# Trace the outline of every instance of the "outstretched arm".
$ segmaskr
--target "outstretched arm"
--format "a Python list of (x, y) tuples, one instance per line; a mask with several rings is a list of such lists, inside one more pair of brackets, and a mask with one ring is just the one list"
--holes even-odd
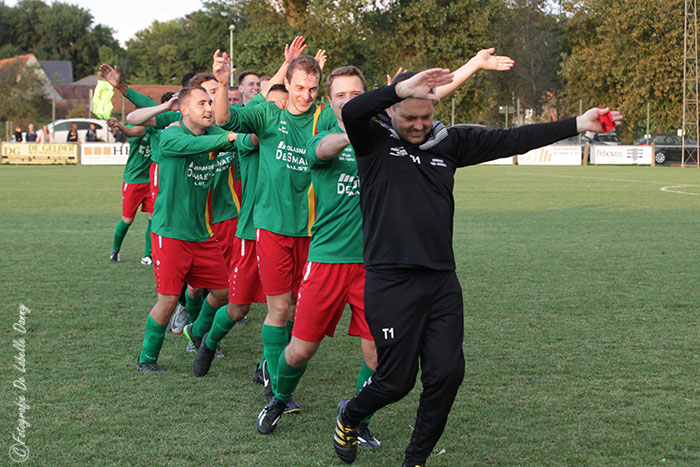
[(170, 110), (177, 110), (178, 100), (177, 96), (173, 96), (169, 101), (154, 107), (146, 107), (137, 109), (128, 114), (126, 119), (129, 124), (136, 125), (140, 125), (152, 127), (156, 127), (156, 122), (155, 117), (160, 114)]
[(102, 64), (99, 68), (101, 76), (115, 88), (116, 88), (124, 95), (128, 92), (129, 88), (121, 79), (121, 74), (116, 65), (113, 67), (107, 64)]
[(131, 88), (122, 81), (121, 74), (116, 65), (113, 67), (107, 64), (102, 64), (100, 67), (100, 76), (121, 92), (123, 96), (130, 100), (137, 108), (156, 106), (158, 104), (151, 99), (151, 98), (136, 91)]
[(465, 64), (459, 68), (454, 73), (454, 80), (450, 83), (436, 88), (436, 93), (439, 99), (441, 100), (448, 96), (460, 86), (477, 71), (481, 69), (485, 70), (506, 71), (511, 69), (514, 64), (514, 60), (506, 56), (494, 56), (495, 48), (488, 48), (480, 51)]
[(438, 99), (434, 91), (435, 87), (448, 84), (454, 78), (448, 69), (435, 68), (421, 72), (408, 79), (391, 86), (387, 86), (366, 92), (348, 101), (342, 108), (342, 120), (351, 143), (357, 157), (363, 157), (371, 153), (375, 140), (375, 136), (384, 132), (378, 124), (371, 120), (378, 114), (395, 104), (407, 98), (427, 99), (437, 101)]
[(136, 126), (130, 127), (124, 125), (115, 118), (110, 118), (107, 122), (110, 126), (114, 128), (119, 130), (122, 134), (128, 138), (140, 137), (145, 135), (145, 128), (142, 126)]
[(419, 73), (408, 79), (400, 82), (395, 85), (395, 92), (398, 97), (402, 99), (411, 98), (425, 99), (438, 102), (440, 99), (436, 92), (436, 88), (452, 83), (454, 76), (449, 69), (433, 68)]

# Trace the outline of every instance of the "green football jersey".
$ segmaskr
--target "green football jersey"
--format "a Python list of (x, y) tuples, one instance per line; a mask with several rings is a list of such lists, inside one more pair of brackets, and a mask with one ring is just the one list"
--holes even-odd
[(162, 131), (160, 136), (159, 177), (159, 189), (154, 208), (152, 224), (152, 231), (158, 235), (181, 240), (195, 242), (207, 241), (212, 235), (211, 191), (215, 173), (228, 168), (233, 160), (224, 152), (217, 156), (221, 151), (230, 151), (233, 146), (228, 140), (228, 132), (216, 127), (207, 128), (205, 135), (195, 136), (183, 125), (174, 126)]
[(228, 152), (219, 154), (217, 158), (221, 158), (222, 162), (230, 165), (224, 170), (218, 170), (215, 175), (212, 191), (212, 222), (214, 224), (238, 217), (240, 209), (239, 188), (239, 177), (236, 177), (238, 159), (236, 149)]
[[(174, 122), (181, 121), (181, 116), (180, 112), (169, 111), (164, 113), (160, 114), (155, 117), (156, 121), (155, 129), (160, 130), (164, 129)], [(159, 163), (160, 149), (160, 143), (161, 131), (155, 131), (151, 136), (151, 142), (152, 160), (157, 164)]]
[[(255, 229), (253, 223), (253, 212), (255, 197), (255, 189), (257, 180), (259, 156), (258, 146), (251, 143), (250, 134), (240, 134), (235, 142), (235, 146), (238, 152), (238, 157), (236, 165), (237, 171), (241, 185), (241, 194), (239, 216), (236, 237), (247, 240), (255, 240)], [(260, 92), (249, 102), (248, 107), (252, 107), (265, 102), (264, 96)], [(243, 108), (243, 105), (239, 103), (234, 106), (238, 109)]]
[[(144, 136), (134, 137), (128, 138), (129, 148), (129, 155), (125, 167), (123, 177), (123, 182), (131, 184), (142, 184), (150, 182), (149, 171), (151, 163), (151, 136), (156, 130), (146, 127), (146, 132)], [(133, 124), (128, 126), (133, 128)]]
[(309, 249), (308, 261), (323, 263), (363, 263), (362, 217), (360, 207), (360, 189), (357, 165), (354, 151), (351, 145), (346, 146), (339, 156), (329, 160), (321, 160), (316, 155), (316, 147), (326, 135), (336, 133), (345, 133), (337, 124), (333, 129), (318, 134), (309, 141), (306, 157), (310, 165), (313, 188), (316, 199), (316, 218), (312, 228), (312, 236)]
[(258, 147), (251, 143), (249, 134), (240, 134), (235, 143), (238, 151), (238, 165), (241, 176), (242, 191), (239, 218), (236, 235), (238, 238), (248, 240), (255, 240), (255, 231), (253, 219), (253, 213), (255, 202), (255, 194), (257, 181), (259, 161), (259, 154)]
[(282, 235), (298, 237), (310, 236), (315, 214), (313, 203), (314, 197), (308, 163), (305, 156), (309, 140), (315, 133), (333, 128), (336, 123), (336, 119), (329, 105), (315, 104), (306, 112), (298, 115), (279, 109), (274, 103), (264, 103), (251, 108), (247, 106), (241, 109), (231, 108), (231, 118), (222, 128), (243, 133), (255, 133), (259, 138), (260, 156), (254, 210), (254, 226)]

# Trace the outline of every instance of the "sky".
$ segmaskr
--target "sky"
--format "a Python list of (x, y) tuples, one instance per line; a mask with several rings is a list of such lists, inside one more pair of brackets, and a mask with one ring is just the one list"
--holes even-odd
[[(123, 47), (127, 40), (133, 37), (137, 31), (147, 28), (155, 20), (166, 21), (184, 16), (201, 8), (202, 4), (201, 0), (121, 0), (117, 1), (93, 0), (65, 0), (63, 2), (79, 6), (90, 11), (94, 20), (93, 25), (102, 24), (112, 28), (115, 32), (114, 35)], [(17, 0), (5, 0), (5, 4), (9, 6), (16, 6)], [(43, 0), (46, 4), (54, 3), (49, 0)]]

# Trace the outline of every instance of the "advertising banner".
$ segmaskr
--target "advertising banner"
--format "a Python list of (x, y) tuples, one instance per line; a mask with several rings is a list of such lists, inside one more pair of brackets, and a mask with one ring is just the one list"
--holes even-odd
[(85, 143), (81, 145), (81, 165), (125, 165), (129, 155), (129, 143)]
[(532, 150), (524, 154), (516, 156), (518, 165), (540, 165), (563, 166), (573, 166), (582, 164), (582, 150), (580, 146), (576, 145), (552, 145)]
[(606, 164), (621, 165), (651, 165), (652, 161), (652, 150), (651, 146), (627, 146), (595, 145), (591, 145), (590, 163), (598, 165)]
[(60, 144), (52, 143), (9, 143), (3, 142), (0, 149), (2, 156), (2, 163), (13, 164), (34, 164), (38, 165), (67, 164), (78, 164), (79, 147), (77, 143), (64, 143)]
[(511, 157), (507, 157), (485, 162), (477, 165), (514, 165), (514, 156), (509, 156)]

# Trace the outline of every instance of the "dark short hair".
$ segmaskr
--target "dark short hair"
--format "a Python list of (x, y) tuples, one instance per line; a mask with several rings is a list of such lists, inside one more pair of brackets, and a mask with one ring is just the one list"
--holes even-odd
[(173, 92), (168, 91), (161, 96), (160, 99), (161, 104), (167, 102), (171, 99), (174, 94)]
[(196, 74), (196, 73), (191, 71), (191, 72), (186, 73), (182, 78), (181, 83), (182, 88), (183, 88), (187, 87), (190, 81)]
[(200, 72), (195, 75), (191, 78), (187, 87), (191, 87), (200, 86), (204, 83), (212, 80), (217, 81), (213, 73), (209, 72)]
[(244, 71), (239, 75), (238, 80), (239, 85), (243, 82), (244, 78), (250, 75), (253, 75), (259, 78), (260, 78), (260, 76), (257, 72), (250, 70), (246, 70), (248, 71)]
[(228, 91), (237, 91), (239, 90), (239, 86), (232, 86), (228, 88)]
[(196, 90), (200, 90), (208, 95), (207, 90), (197, 84), (196, 86), (189, 86), (181, 89), (178, 96), (179, 104), (180, 108), (188, 100), (192, 92)]
[(352, 65), (341, 67), (335, 69), (328, 75), (327, 80), (327, 84), (329, 95), (330, 93), (331, 85), (335, 78), (341, 76), (356, 76), (362, 81), (363, 91), (367, 92), (367, 86), (366, 81), (360, 69)]
[(405, 71), (400, 74), (394, 77), (392, 80), (391, 84), (394, 85), (402, 81), (405, 81), (418, 74), (420, 72), (414, 71)]
[(318, 76), (320, 82), (322, 74), (321, 68), (316, 60), (312, 57), (308, 55), (301, 55), (291, 61), (288, 67), (286, 75), (287, 80), (291, 81), (293, 75), (298, 69), (308, 74), (314, 75)]
[(287, 93), (288, 91), (284, 85), (282, 84), (275, 84), (269, 89), (268, 93), (274, 91), (279, 91)]

